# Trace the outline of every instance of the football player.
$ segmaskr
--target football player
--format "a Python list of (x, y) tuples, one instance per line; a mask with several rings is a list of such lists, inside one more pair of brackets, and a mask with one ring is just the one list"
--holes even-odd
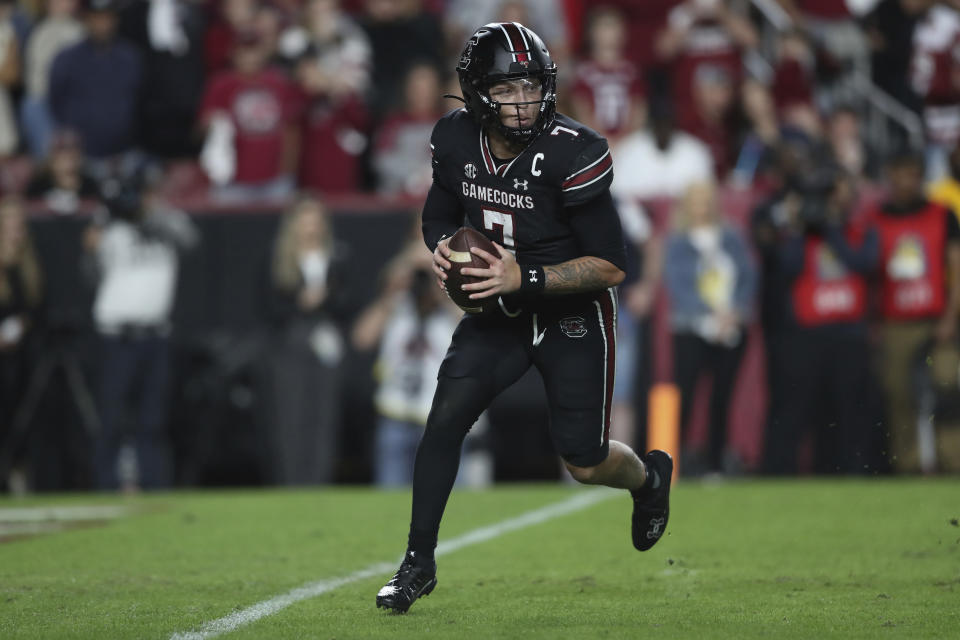
[(432, 133), (433, 181), (422, 212), (422, 228), (441, 287), (450, 266), (447, 239), (465, 224), (482, 232), (494, 242), (498, 256), (474, 247), (473, 251), (490, 265), (461, 271), (484, 280), (463, 286), (473, 300), (496, 299), (495, 311), (463, 316), (442, 365), (430, 415), (415, 459), (412, 514), (407, 551), (398, 572), (377, 594), (376, 605), (404, 613), (418, 597), (431, 593), (437, 582), (434, 554), (441, 518), (457, 472), (462, 441), (476, 419), (497, 394), (517, 380), (533, 364), (542, 375), (548, 399), (551, 437), (571, 474), (578, 482), (628, 489), (633, 498), (632, 539), (637, 550), (649, 550), (661, 537), (667, 524), (669, 491), (673, 464), (669, 454), (655, 449), (641, 458), (628, 447), (608, 437), (615, 362), (616, 287), (624, 277), (625, 249), (617, 211), (609, 191), (613, 165), (606, 141), (594, 131), (555, 111), (557, 68), (542, 40), (531, 30), (517, 23), (492, 23), (478, 29), (467, 42), (457, 67), (464, 106), (443, 116)]

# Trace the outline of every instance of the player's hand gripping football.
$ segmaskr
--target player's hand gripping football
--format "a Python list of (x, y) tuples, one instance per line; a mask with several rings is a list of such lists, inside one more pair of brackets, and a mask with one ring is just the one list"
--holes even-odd
[(494, 295), (510, 293), (518, 290), (521, 286), (521, 272), (514, 256), (498, 244), (494, 242), (495, 247), (500, 255), (497, 257), (477, 247), (472, 247), (471, 252), (485, 260), (489, 264), (488, 268), (464, 268), (460, 271), (463, 275), (486, 278), (479, 282), (463, 285), (463, 290), (475, 292), (470, 295), (470, 299), (483, 299)]

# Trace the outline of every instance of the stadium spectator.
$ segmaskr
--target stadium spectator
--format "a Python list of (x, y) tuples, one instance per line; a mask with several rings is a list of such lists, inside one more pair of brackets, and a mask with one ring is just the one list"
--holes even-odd
[[(9, 439), (11, 426), (30, 378), (31, 363), (27, 349), (29, 334), (36, 321), (43, 294), (41, 269), (34, 250), (21, 202), (7, 198), (0, 202), (0, 454), (0, 458), (7, 462), (16, 462), (20, 452)], [(0, 464), (0, 492), (6, 485), (8, 468)]]
[(409, 67), (424, 61), (434, 64), (438, 69), (443, 60), (444, 48), (444, 35), (438, 17), (423, 9), (421, 0), (365, 0), (365, 11), (360, 21), (372, 45), (371, 87), (372, 91), (369, 102), (370, 108), (378, 117), (401, 105), (403, 98), (403, 86)]
[(27, 185), (26, 196), (32, 200), (42, 200), (48, 209), (61, 214), (77, 213), (83, 201), (98, 198), (101, 194), (96, 180), (85, 171), (83, 155), (78, 136), (71, 131), (63, 130), (53, 135), (49, 158), (45, 164)]
[(614, 9), (601, 7), (590, 14), (588, 26), (589, 57), (577, 65), (571, 101), (571, 116), (605, 136), (611, 146), (615, 146), (621, 137), (630, 132), (644, 127), (646, 116), (646, 92), (639, 68), (625, 56), (627, 28), (622, 14)]
[(370, 88), (371, 64), (372, 51), (369, 39), (353, 18), (340, 9), (340, 2), (336, 0), (307, 0), (302, 23), (289, 27), (282, 35), (281, 52), (293, 61), (301, 61), (305, 55), (315, 63), (313, 82), (316, 91), (338, 98), (348, 95), (364, 97)]
[(301, 155), (299, 163), (299, 186), (327, 193), (339, 193), (359, 190), (362, 184), (361, 155), (368, 145), (369, 116), (363, 100), (369, 87), (370, 65), (370, 46), (365, 34), (348, 16), (340, 11), (336, 0), (312, 0), (307, 4), (304, 26), (291, 29), (284, 35), (288, 55), (296, 56), (295, 75), (304, 100)]
[[(110, 182), (103, 187), (110, 218), (91, 224), (84, 237), (87, 269), (98, 282), (93, 309), (93, 318), (100, 338), (99, 385), (100, 432), (96, 437), (94, 467), (100, 490), (122, 489), (129, 491), (170, 487), (173, 477), (172, 458), (168, 433), (168, 406), (171, 381), (170, 342), (171, 316), (175, 302), (180, 252), (194, 247), (198, 241), (197, 231), (186, 215), (166, 205), (155, 196), (157, 177), (141, 172), (126, 180)], [(136, 453), (136, 474), (119, 473), (119, 451), (132, 443)]]
[(754, 81), (748, 81), (743, 84), (741, 92), (741, 103), (740, 107), (744, 117), (744, 128), (736, 161), (731, 174), (731, 182), (734, 186), (743, 187), (755, 184), (760, 188), (766, 187), (769, 180), (772, 167), (775, 163), (776, 149), (780, 138), (779, 123), (771, 93), (761, 83)]
[(200, 125), (207, 135), (201, 161), (214, 182), (212, 197), (220, 202), (233, 203), (286, 198), (293, 193), (295, 171), (300, 149), (297, 128), (299, 102), (292, 84), (280, 70), (267, 66), (271, 52), (256, 31), (247, 31), (238, 36), (233, 56), (235, 69), (214, 74), (208, 81), (200, 111)]
[(664, 267), (665, 282), (670, 302), (670, 321), (674, 350), (674, 378), (681, 392), (681, 422), (683, 435), (688, 437), (695, 390), (703, 373), (712, 374), (707, 445), (685, 454), (681, 469), (692, 475), (707, 472), (736, 472), (740, 466), (736, 454), (727, 448), (727, 428), (730, 403), (746, 342), (746, 327), (752, 316), (756, 284), (756, 272), (748, 245), (739, 233), (724, 224), (717, 205), (714, 186), (710, 183), (694, 183), (685, 191), (674, 216), (676, 231), (668, 238)]
[(777, 117), (781, 126), (799, 129), (812, 138), (818, 140), (823, 137), (823, 127), (816, 102), (817, 92), (815, 70), (816, 65), (815, 56), (808, 41), (801, 32), (794, 30), (781, 35), (777, 43), (777, 58), (771, 90), (776, 107)]
[(517, 22), (529, 27), (538, 33), (548, 47), (555, 61), (561, 66), (566, 66), (569, 54), (568, 37), (562, 2), (558, 0), (487, 0), (479, 3), (474, 0), (451, 0), (446, 8), (445, 23), (448, 32), (447, 36), (452, 48), (456, 48), (470, 36), (476, 26), (496, 22)]
[(801, 32), (795, 30), (783, 34), (778, 38), (776, 64), (771, 88), (778, 115), (782, 116), (797, 107), (812, 108), (814, 104), (815, 64), (814, 55), (807, 41)]
[(443, 113), (444, 105), (440, 102), (441, 81), (438, 69), (429, 63), (416, 64), (408, 70), (403, 91), (404, 101), (403, 107), (387, 117), (379, 129), (374, 145), (372, 163), (377, 179), (378, 192), (389, 194), (424, 195), (431, 184), (432, 172), (430, 149), (430, 136), (437, 118)]
[[(842, 65), (863, 72), (869, 71), (869, 47), (866, 35), (855, 19), (858, 15), (863, 13), (863, 6), (876, 4), (876, 0), (858, 3), (848, 2), (844, 0), (776, 0), (787, 11), (797, 28), (807, 34), (817, 46), (822, 48)], [(857, 4), (861, 5), (854, 11), (852, 7)]]
[(658, 36), (666, 26), (669, 13), (678, 0), (645, 0), (641, 3), (634, 0), (604, 0), (597, 4), (615, 9), (622, 14), (628, 29), (626, 41), (626, 57), (640, 68), (653, 82), (653, 86), (647, 86), (651, 93), (663, 88), (664, 75), (658, 67), (661, 61), (655, 50), (655, 44)]
[(848, 174), (856, 180), (875, 179), (879, 176), (879, 158), (874, 150), (863, 137), (861, 129), (861, 122), (857, 113), (851, 106), (838, 105), (827, 117), (825, 141), (829, 147), (834, 161)]
[(45, 159), (49, 150), (50, 139), (55, 127), (48, 101), (48, 96), (51, 66), (56, 55), (62, 50), (83, 39), (83, 26), (77, 18), (77, 0), (47, 0), (45, 17), (33, 29), (26, 44), (24, 67), (24, 93), (20, 105), (21, 128), (28, 150), (35, 159)]
[(410, 241), (382, 271), (383, 286), (380, 295), (361, 314), (354, 325), (352, 335), (354, 346), (361, 351), (368, 351), (379, 345), (379, 354), (375, 368), (378, 385), (374, 400), (378, 414), (373, 453), (374, 483), (382, 487), (411, 485), (416, 451), (425, 426), (437, 383), (437, 376), (451, 338), (462, 313), (436, 285), (431, 269), (432, 257), (419, 236)]
[(212, 5), (210, 22), (204, 34), (204, 60), (206, 74), (209, 76), (221, 71), (229, 70), (232, 65), (232, 54), (236, 47), (236, 38), (238, 34), (248, 32), (255, 29), (255, 18), (260, 4), (259, 0), (220, 0)]
[(942, 178), (947, 172), (947, 154), (960, 140), (960, 62), (956, 59), (960, 49), (960, 14), (955, 3), (938, 3), (922, 15), (913, 33), (913, 54), (910, 64), (910, 81), (912, 89), (922, 101), (922, 110), (927, 146), (926, 156), (927, 178), (933, 180)]
[(903, 153), (892, 158), (887, 167), (888, 198), (870, 213), (880, 236), (880, 276), (878, 296), (880, 304), (882, 353), (881, 376), (887, 404), (886, 429), (889, 439), (889, 451), (894, 469), (901, 472), (916, 472), (921, 469), (917, 441), (918, 404), (912, 378), (918, 363), (922, 363), (931, 343), (950, 344), (956, 340), (958, 316), (960, 312), (960, 225), (954, 212), (940, 204), (929, 202), (923, 192), (923, 160), (917, 153)]
[(143, 150), (162, 159), (194, 157), (199, 149), (192, 129), (204, 84), (203, 53), (204, 18), (201, 6), (190, 0), (150, 0), (125, 4), (121, 14), (120, 33), (139, 48), (143, 62), (143, 74), (150, 80), (144, 83), (140, 102), (138, 136)]
[(259, 5), (254, 18), (253, 28), (259, 35), (265, 50), (269, 53), (267, 59), (269, 65), (285, 67), (285, 60), (280, 48), (280, 38), (290, 19), (295, 16), (288, 14), (275, 2), (264, 2)]
[(0, 4), (0, 157), (9, 156), (16, 152), (19, 140), (15, 108), (12, 100), (11, 91), (19, 84), (21, 75), (20, 44), (13, 20), (13, 14), (15, 7), (13, 0), (2, 0)]
[(142, 60), (135, 46), (117, 37), (117, 0), (89, 0), (84, 16), (88, 38), (58, 53), (52, 64), (49, 91), (50, 107), (58, 126), (75, 130), (80, 136), (84, 152), (95, 161), (95, 171), (101, 179), (113, 172), (115, 163), (121, 163), (135, 153), (139, 102), (143, 79)]
[(735, 133), (735, 122), (733, 122), (735, 99), (737, 90), (733, 83), (732, 79), (723, 67), (709, 64), (702, 64), (697, 69), (693, 77), (692, 96), (693, 101), (692, 110), (686, 111), (689, 121), (679, 123), (681, 128), (706, 144), (711, 153), (715, 174), (720, 178), (724, 178), (732, 167), (735, 157), (734, 141)]
[(876, 470), (879, 433), (873, 423), (874, 412), (870, 404), (870, 346), (868, 342), (868, 283), (879, 261), (879, 242), (876, 229), (850, 221), (857, 195), (852, 177), (842, 174), (839, 168), (826, 166), (806, 177), (798, 206), (788, 209), (789, 220), (778, 253), (790, 289), (792, 330), (787, 345), (786, 386), (791, 390), (785, 397), (778, 432), (767, 440), (766, 458), (772, 473), (795, 474), (799, 469), (797, 452), (802, 450), (803, 436), (813, 429), (815, 445), (813, 470), (822, 473), (862, 473)]
[(660, 59), (670, 65), (671, 91), (677, 110), (677, 121), (681, 127), (697, 119), (695, 103), (695, 82), (698, 70), (703, 65), (724, 69), (733, 87), (739, 87), (742, 77), (742, 53), (755, 47), (758, 41), (758, 36), (752, 24), (745, 15), (744, 3), (718, 0), (684, 0), (671, 9), (666, 26), (657, 37), (655, 46)]
[(615, 157), (616, 169), (611, 191), (620, 201), (631, 200), (635, 201), (661, 197), (679, 197), (692, 183), (712, 180), (714, 174), (712, 157), (709, 150), (702, 142), (691, 135), (675, 129), (673, 107), (667, 102), (656, 100), (651, 102), (649, 118), (649, 130), (636, 130), (621, 141)]
[(316, 199), (305, 197), (298, 200), (284, 216), (274, 241), (266, 295), (266, 309), (277, 336), (267, 362), (270, 405), (275, 481), (287, 485), (305, 485), (331, 482), (335, 478), (339, 444), (341, 369), (344, 345), (341, 333), (335, 321), (338, 311), (339, 281), (345, 255), (336, 243), (325, 207)]
[(881, 0), (866, 18), (865, 24), (871, 50), (871, 72), (874, 83), (881, 89), (912, 109), (919, 111), (922, 102), (911, 87), (909, 79), (914, 40), (915, 27), (927, 9), (933, 4), (933, 0)]

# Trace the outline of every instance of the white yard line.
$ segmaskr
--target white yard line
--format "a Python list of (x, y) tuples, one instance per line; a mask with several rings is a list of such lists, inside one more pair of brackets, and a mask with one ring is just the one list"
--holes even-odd
[(0, 508), (0, 523), (35, 522), (48, 522), (53, 521), (70, 522), (92, 520), (106, 520), (115, 519), (128, 514), (131, 510), (124, 506), (104, 505), (91, 505), (87, 506), (44, 506), (34, 507)]
[[(233, 631), (240, 627), (276, 613), (295, 603), (327, 593), (348, 584), (379, 575), (386, 577), (397, 567), (397, 561), (374, 564), (345, 576), (312, 582), (218, 619), (202, 624), (198, 630), (174, 633), (169, 640), (203, 640)], [(616, 491), (601, 489), (596, 489), (579, 493), (570, 498), (485, 527), (472, 530), (458, 537), (439, 544), (436, 550), (437, 555), (449, 554), (469, 546), (490, 540), (511, 532), (578, 511), (621, 493)], [(373, 596), (371, 591), (371, 609), (373, 606)]]

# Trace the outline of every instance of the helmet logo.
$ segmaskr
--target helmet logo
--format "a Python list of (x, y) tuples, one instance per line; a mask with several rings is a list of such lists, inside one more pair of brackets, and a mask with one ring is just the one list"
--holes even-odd
[(477, 172), (477, 167), (472, 163), (467, 163), (464, 167), (464, 172), (466, 176), (471, 179), (476, 178)]
[(459, 69), (467, 69), (471, 63), (473, 50), (474, 46), (479, 42), (479, 33), (477, 33), (468, 41), (466, 45), (459, 61)]

